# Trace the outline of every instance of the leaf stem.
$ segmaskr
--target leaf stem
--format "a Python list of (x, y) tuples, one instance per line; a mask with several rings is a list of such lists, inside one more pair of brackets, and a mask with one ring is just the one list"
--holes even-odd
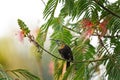
[(105, 10), (114, 16), (120, 18), (120, 16), (114, 12), (108, 9), (98, 2), (98, 0), (92, 0)]
[(74, 30), (65, 26), (62, 27), (70, 31), (77, 33), (77, 34), (81, 34), (81, 33)]
[(112, 60), (110, 61), (116, 64), (115, 65), (118, 67), (118, 70), (120, 65), (115, 63), (116, 61), (116, 60), (113, 56), (112, 58), (112, 54), (110, 54), (109, 50), (107, 48), (104, 44), (101, 38), (100, 37), (99, 35), (98, 37), (99, 41), (102, 47), (103, 46), (105, 48), (108, 54), (108, 59)]
[(109, 59), (106, 57), (107, 58), (102, 58), (93, 60), (89, 60), (77, 61), (73, 61), (73, 63), (83, 63), (87, 62), (88, 63), (101, 61)]
[(36, 42), (33, 36), (29, 34), (28, 37), (30, 41), (31, 42), (39, 49), (40, 48), (50, 55), (58, 59), (63, 60), (65, 60), (54, 55), (45, 49), (40, 45), (39, 46), (38, 42)]

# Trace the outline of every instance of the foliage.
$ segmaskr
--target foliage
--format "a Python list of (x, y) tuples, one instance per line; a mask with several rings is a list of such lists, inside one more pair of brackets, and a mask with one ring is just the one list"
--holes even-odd
[(25, 79), (32, 80), (40, 80), (40, 78), (32, 74), (26, 70), (24, 69), (15, 69), (17, 70), (12, 70), (10, 71), (18, 77), (21, 77), (17, 74), (21, 74), (24, 78), (25, 76)]
[(2, 67), (2, 65), (0, 65), (0, 80), (13, 80), (12, 77), (9, 76)]
[[(106, 65), (106, 76), (108, 76), (108, 79), (111, 80), (119, 80), (119, 75), (120, 77), (119, 70), (119, 60), (119, 46), (120, 48), (119, 41), (119, 33), (120, 25), (119, 27), (120, 22), (119, 18), (120, 2), (118, 1), (111, 3), (109, 1), (105, 0), (59, 0), (49, 0), (45, 8), (44, 13), (45, 18), (48, 18), (46, 17), (50, 16), (48, 20), (50, 20), (52, 17), (51, 26), (48, 27), (52, 27), (54, 31), (52, 35), (51, 34), (51, 38), (58, 39), (62, 41), (63, 41), (70, 46), (71, 46), (75, 61), (92, 60), (101, 58), (101, 59), (107, 56), (108, 59), (103, 60), (105, 61), (96, 62), (74, 63), (72, 64), (70, 69), (66, 71), (65, 75), (63, 78), (63, 79), (76, 80), (86, 80), (90, 79), (93, 73), (101, 71), (99, 70), (100, 69), (96, 70), (100, 65), (104, 64), (105, 67)], [(94, 35), (99, 37), (98, 40), (101, 43), (96, 47), (95, 47), (89, 43), (91, 42), (90, 36), (91, 36)], [(62, 6), (61, 11), (58, 17), (54, 17), (55, 10), (58, 4), (61, 3), (62, 3), (63, 7)], [(52, 53), (53, 54), (58, 55), (55, 53), (59, 53), (57, 51), (56, 44), (53, 42), (52, 41), (50, 49)], [(81, 23), (84, 19), (88, 20), (93, 24), (91, 28), (87, 28), (89, 27), (89, 24), (85, 23)], [(63, 73), (56, 73), (56, 71), (59, 72), (57, 71), (61, 72), (61, 66), (58, 70), (58, 68), (55, 68), (55, 75), (61, 76), (59, 75)], [(77, 36), (74, 36), (79, 32), (82, 33)], [(55, 60), (55, 62), (53, 63), (58, 63), (56, 62), (60, 60)], [(85, 28), (84, 29), (83, 25), (86, 24)], [(64, 64), (65, 63), (61, 63), (57, 65)], [(73, 77), (71, 79), (71, 73)], [(86, 38), (87, 35), (91, 35), (87, 37)], [(58, 78), (54, 78), (56, 79), (58, 80)]]
[[(74, 60), (69, 68), (69, 70), (68, 68), (64, 74), (64, 64), (66, 63), (59, 58), (54, 56), (58, 56), (60, 57), (58, 53), (56, 44), (55, 43), (51, 41), (50, 52), (46, 51), (43, 47), (42, 49), (48, 53), (53, 56), (55, 69), (54, 67), (54, 79), (57, 80), (88, 80), (92, 79), (94, 74), (97, 73), (101, 72), (100, 67), (102, 65), (104, 65), (106, 69), (105, 70), (107, 71), (102, 74), (105, 76), (104, 78), (108, 76), (108, 80), (120, 80), (120, 71), (119, 73), (120, 65), (120, 55), (119, 57), (120, 49), (119, 51), (120, 45), (120, 15), (120, 2), (119, 0), (113, 3), (111, 3), (107, 0), (48, 0), (48, 1), (43, 13), (44, 17), (47, 21), (44, 25), (40, 27), (40, 30), (37, 39), (38, 44), (39, 42), (39, 48), (40, 46), (44, 47), (44, 45), (49, 28), (53, 28), (53, 32), (50, 38), (55, 39), (61, 40), (62, 41), (66, 44), (70, 46), (72, 50), (74, 58)], [(29, 30), (24, 23), (20, 20), (18, 20), (20, 27), (25, 32), (26, 36), (29, 32)], [(60, 10), (58, 17), (54, 17), (58, 4), (62, 4), (62, 8)], [(91, 42), (94, 36), (98, 38), (98, 42), (93, 42), (98, 45), (95, 48), (94, 46)]]
[(18, 19), (18, 23), (20, 27), (21, 31), (22, 30), (24, 34), (24, 36), (28, 35), (28, 34), (30, 31), (27, 26), (22, 20)]
[[(25, 69), (7, 70), (6, 71), (2, 68), (2, 65), (0, 69), (0, 80), (14, 80), (14, 79), (18, 79), (19, 80), (19, 79), (25, 79), (25, 80), (40, 80), (40, 78), (32, 74), (33, 74), (26, 70)], [(14, 75), (14, 77), (10, 74), (9, 73), (12, 73)], [(15, 78), (16, 76), (17, 78)], [(10, 72), (8, 73), (8, 72)]]

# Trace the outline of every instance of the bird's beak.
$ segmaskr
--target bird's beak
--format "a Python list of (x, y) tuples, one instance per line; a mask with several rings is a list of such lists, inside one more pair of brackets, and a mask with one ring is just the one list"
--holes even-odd
[(60, 44), (60, 40), (50, 39), (51, 40), (55, 41), (58, 45)]

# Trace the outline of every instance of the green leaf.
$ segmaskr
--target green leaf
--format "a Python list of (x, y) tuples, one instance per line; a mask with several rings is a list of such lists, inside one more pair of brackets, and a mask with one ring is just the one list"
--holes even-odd
[(120, 64), (120, 55), (118, 54), (119, 55), (115, 54), (111, 56), (111, 58), (108, 63), (106, 68), (107, 70), (106, 75), (108, 75), (108, 79), (111, 80), (120, 80), (120, 76), (119, 78), (120, 74), (120, 66), (119, 68)]
[(61, 74), (62, 76), (63, 67), (65, 62), (63, 61), (58, 61), (56, 58), (55, 63), (54, 67), (55, 65), (54, 72), (55, 70), (54, 74), (54, 78), (55, 80), (59, 80), (63, 78), (62, 77)]
[[(69, 32), (66, 28), (65, 30), (63, 23), (64, 25), (64, 19), (61, 15), (60, 17), (56, 18), (53, 19), (51, 26), (52, 27), (54, 31), (52, 35), (51, 34), (50, 38), (55, 39), (61, 40), (62, 41), (66, 44), (70, 46), (72, 37), (72, 34), (70, 32), (70, 30)], [(54, 61), (55, 65), (54, 76), (55, 80), (59, 80), (59, 78), (63, 78), (60, 76), (64, 74), (62, 74), (63, 66), (65, 62), (63, 61), (59, 62), (61, 61), (59, 59), (55, 59), (55, 63)], [(58, 53), (57, 44), (53, 41), (51, 41), (50, 51), (55, 55), (60, 56)]]
[[(47, 22), (47, 23), (44, 24), (40, 27), (39, 32), (36, 38), (36, 41), (40, 44), (38, 45), (44, 46), (44, 42), (46, 41), (47, 33), (48, 35), (49, 26), (53, 25), (52, 24), (52, 22), (54, 18), (50, 18)], [(43, 50), (41, 49), (38, 50), (40, 51), (38, 52), (43, 53)]]
[[(65, 44), (70, 45), (72, 37), (72, 36), (71, 32), (64, 28), (63, 21), (64, 23), (63, 17), (58, 17), (60, 18), (55, 18), (53, 21), (52, 27), (54, 31), (52, 35), (50, 37), (53, 39), (57, 39), (63, 41)], [(50, 50), (54, 53), (58, 52), (55, 50), (57, 50), (56, 43), (53, 41), (51, 41), (51, 43)]]
[(0, 80), (13, 80), (11, 76), (8, 76), (10, 75), (6, 72), (5, 71), (2, 66), (1, 64), (0, 66)]
[[(16, 70), (12, 70), (11, 72), (13, 72), (13, 74), (15, 74), (17, 77), (19, 77), (19, 74), (21, 74), (23, 77), (25, 77), (26, 79), (28, 79), (28, 80), (40, 80), (40, 78), (32, 74), (32, 73), (30, 73), (30, 72), (24, 69), (16, 69)], [(20, 73), (18, 74), (18, 73)]]
[(74, 65), (72, 64), (66, 71), (64, 75), (62, 80), (71, 80), (71, 79), (73, 76), (74, 71), (73, 68), (74, 70)]
[(24, 36), (27, 36), (30, 31), (27, 26), (22, 20), (18, 19), (18, 24), (20, 28), (24, 33)]
[(50, 15), (50, 17), (54, 17), (54, 13), (58, 3), (58, 0), (50, 0), (48, 1), (43, 13), (44, 15), (44, 17), (45, 19), (49, 17)]
[(73, 11), (74, 4), (74, 0), (65, 0), (65, 2), (64, 6), (61, 10), (60, 16), (66, 17), (66, 15), (71, 15)]
[(73, 80), (87, 80), (85, 75), (86, 73), (85, 68), (86, 70), (87, 64), (86, 66), (83, 62), (83, 65), (82, 63), (80, 67), (76, 69), (75, 76), (74, 74)]

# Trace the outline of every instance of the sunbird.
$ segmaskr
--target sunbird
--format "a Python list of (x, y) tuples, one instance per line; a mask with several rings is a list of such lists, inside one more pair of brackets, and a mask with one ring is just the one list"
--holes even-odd
[(66, 69), (70, 66), (70, 62), (73, 61), (73, 55), (70, 47), (64, 43), (64, 42), (59, 40), (51, 39), (52, 40), (56, 42), (58, 46), (58, 51), (60, 54), (62, 58), (63, 58), (67, 61), (66, 64)]

